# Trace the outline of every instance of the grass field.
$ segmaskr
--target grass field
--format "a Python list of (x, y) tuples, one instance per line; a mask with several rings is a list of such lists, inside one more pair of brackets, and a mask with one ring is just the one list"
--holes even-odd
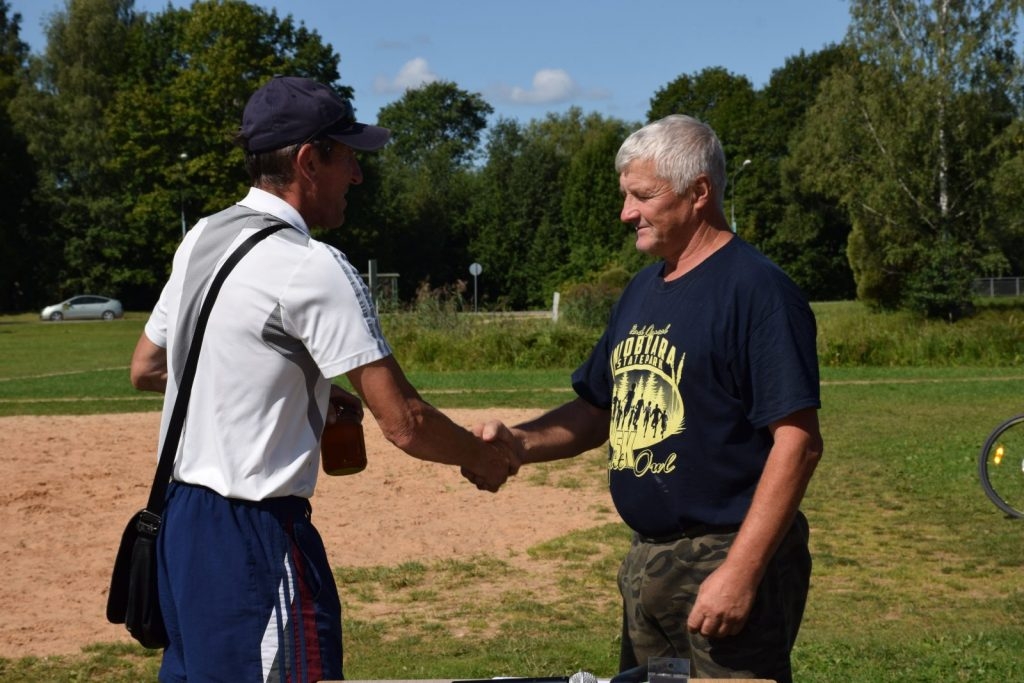
[[(811, 522), (815, 570), (808, 609), (794, 658), (798, 682), (1024, 681), (1024, 525), (1006, 518), (985, 498), (976, 478), (976, 455), (989, 430), (1012, 413), (1024, 412), (1024, 367), (823, 367), (821, 422), (827, 450), (803, 506)], [(472, 562), (413, 563), (395, 567), (335, 568), (346, 595), (346, 675), (351, 678), (460, 678), (492, 676), (496, 671), (519, 671), (537, 675), (566, 674), (583, 667), (602, 676), (613, 674), (617, 660), (618, 606), (613, 577), (629, 536), (620, 525), (607, 525), (561, 538), (530, 551), (529, 556), (546, 578), (541, 587), (525, 590), (509, 557), (481, 557)], [(143, 320), (131, 317), (114, 323), (52, 326), (19, 321), (0, 322), (0, 414), (157, 409), (155, 401), (139, 399), (127, 385), (127, 360)], [(440, 406), (546, 406), (565, 399), (569, 369), (528, 372), (410, 373), (429, 399)], [(0, 681), (151, 680), (159, 658), (136, 647), (100, 643), (75, 657), (0, 661)], [(605, 477), (599, 452), (519, 476), (539, 476), (565, 468), (597, 486)], [(373, 605), (385, 600), (403, 607), (369, 618)], [(492, 597), (485, 602), (471, 598), (482, 592)]]

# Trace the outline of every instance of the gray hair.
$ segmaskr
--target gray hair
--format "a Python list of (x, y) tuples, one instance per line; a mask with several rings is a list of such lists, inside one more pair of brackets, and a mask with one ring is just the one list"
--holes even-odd
[(721, 209), (727, 181), (725, 155), (718, 137), (710, 126), (690, 116), (675, 114), (649, 124), (631, 134), (622, 144), (615, 158), (615, 169), (620, 174), (635, 160), (653, 160), (656, 175), (670, 182), (676, 194), (683, 194), (701, 174), (706, 175), (710, 180), (712, 195)]

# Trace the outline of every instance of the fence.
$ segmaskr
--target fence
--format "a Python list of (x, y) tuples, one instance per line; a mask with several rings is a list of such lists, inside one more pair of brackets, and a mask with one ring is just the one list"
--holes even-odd
[(987, 278), (976, 278), (973, 283), (973, 290), (976, 295), (993, 297), (1002, 296), (1020, 296), (1024, 295), (1024, 277), (991, 277)]

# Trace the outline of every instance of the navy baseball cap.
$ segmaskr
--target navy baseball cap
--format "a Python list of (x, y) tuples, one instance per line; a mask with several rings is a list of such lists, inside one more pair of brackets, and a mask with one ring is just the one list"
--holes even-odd
[(240, 134), (244, 148), (250, 153), (261, 153), (327, 136), (357, 150), (370, 151), (381, 149), (391, 137), (389, 129), (357, 122), (350, 101), (340, 96), (332, 89), (314, 80), (302, 77), (277, 76), (253, 93), (245, 107)]

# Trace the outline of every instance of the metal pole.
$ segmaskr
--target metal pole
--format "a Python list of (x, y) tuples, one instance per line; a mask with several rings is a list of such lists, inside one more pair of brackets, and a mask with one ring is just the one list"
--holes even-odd
[(370, 293), (371, 301), (376, 310), (379, 305), (377, 300), (378, 298), (378, 267), (376, 259), (370, 259), (368, 262), (368, 288)]
[(730, 199), (731, 221), (731, 229), (734, 234), (736, 231), (735, 206), (734, 196), (736, 180), (739, 175), (746, 167), (752, 163), (750, 159), (745, 159), (738, 170), (734, 172), (731, 185), (730, 186)]
[(184, 203), (184, 161), (188, 159), (188, 154), (183, 152), (179, 156), (179, 167), (181, 171), (179, 185), (179, 200), (181, 219), (181, 223), (182, 237), (185, 237), (187, 229), (187, 223), (185, 214)]
[(469, 268), (469, 273), (473, 276), (474, 288), (474, 313), (477, 313), (477, 279), (482, 271), (482, 265), (474, 261)]

